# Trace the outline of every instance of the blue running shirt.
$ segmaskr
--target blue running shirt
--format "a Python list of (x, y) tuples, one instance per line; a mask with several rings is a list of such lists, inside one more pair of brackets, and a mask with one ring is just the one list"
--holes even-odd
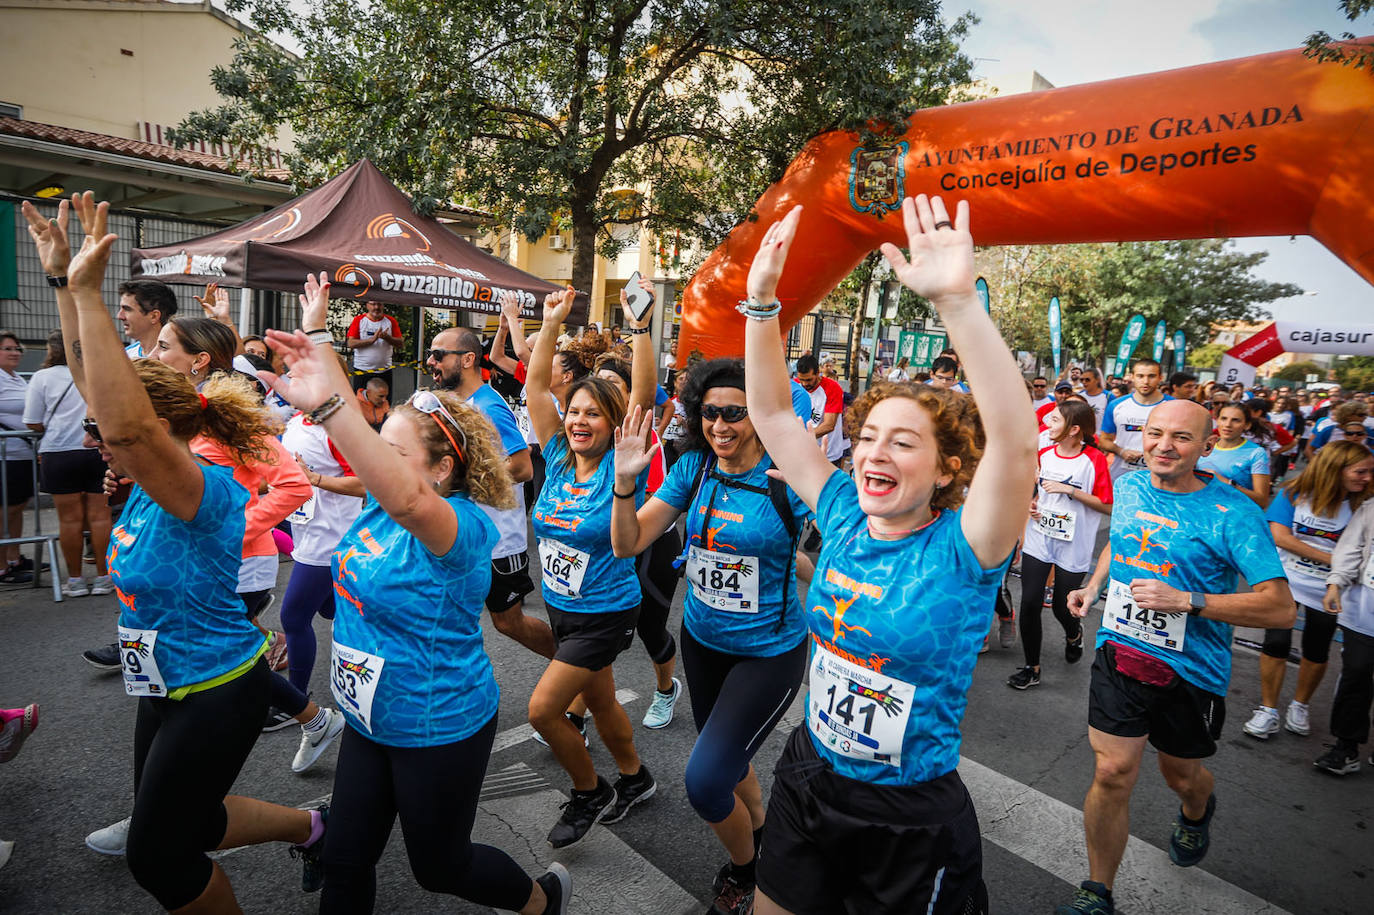
[(1097, 636), (1098, 647), (1109, 640), (1125, 644), (1164, 661), (1187, 681), (1217, 695), (1225, 695), (1230, 677), (1232, 625), (1184, 613), (1168, 614), (1139, 610), (1129, 599), (1129, 586), (1133, 579), (1156, 579), (1183, 591), (1210, 594), (1235, 594), (1240, 574), (1251, 584), (1286, 577), (1264, 515), (1251, 499), (1226, 484), (1211, 480), (1198, 492), (1180, 494), (1154, 488), (1149, 472), (1126, 474), (1115, 481), (1110, 538), (1110, 579), (1102, 623)]
[(871, 538), (853, 479), (838, 470), (827, 481), (818, 500), (817, 521), (824, 543), (808, 595), (807, 621), (813, 643), (807, 722), (816, 752), (844, 776), (873, 784), (908, 785), (927, 781), (956, 769), (961, 741), (960, 728), (977, 653), (988, 627), (989, 614), (1010, 556), (991, 569), (983, 569), (960, 528), (960, 511), (941, 511), (928, 525), (898, 541)]
[(425, 747), (457, 742), (480, 730), (496, 712), (500, 694), (484, 646), (479, 620), (491, 579), (490, 553), (499, 538), (494, 524), (465, 493), (455, 493), (446, 499), (457, 517), (457, 538), (446, 555), (436, 556), (370, 497), (342, 540), (330, 566), (336, 595), (330, 670), (331, 692), (350, 723), (357, 731), (386, 746)]
[[(539, 547), (544, 603), (564, 612), (601, 613), (629, 610), (639, 605), (641, 598), (634, 557), (615, 558), (610, 542), (610, 522), (614, 482), (614, 450), (605, 452), (595, 472), (586, 480), (578, 483), (565, 436), (558, 434), (551, 438), (544, 450), (547, 476), (531, 516)], [(648, 473), (647, 467), (637, 480), (635, 507), (642, 506)]]
[[(755, 467), (742, 474), (717, 473), (726, 479), (761, 489), (762, 493), (731, 486), (704, 476), (698, 495), (688, 511), (694, 482), (710, 452), (693, 450), (683, 455), (671, 468), (663, 485), (653, 496), (686, 513), (687, 546), (685, 567), (689, 586), (684, 601), (684, 621), (693, 637), (715, 651), (747, 657), (773, 657), (795, 648), (805, 635), (806, 627), (792, 576), (791, 541), (768, 493), (767, 469), (773, 464), (766, 454)], [(786, 490), (798, 530), (812, 513), (790, 489)], [(782, 605), (784, 589), (788, 595), (786, 609)]]
[(1268, 451), (1251, 441), (1243, 440), (1241, 444), (1233, 448), (1222, 448), (1219, 444), (1208, 454), (1199, 459), (1196, 468), (1219, 475), (1246, 488), (1253, 488), (1252, 474), (1270, 475), (1270, 461)]
[(247, 618), (243, 601), (236, 592), (241, 562), (248, 492), (234, 480), (232, 467), (196, 465), (205, 479), (202, 500), (194, 519), (185, 522), (164, 511), (140, 486), (135, 485), (110, 539), (108, 562), (120, 606), (119, 627), (156, 636), (121, 638), (121, 654), (141, 654), (150, 643), (157, 676), (165, 685), (149, 690), (148, 695), (176, 695), (182, 688), (198, 685), (236, 669), (260, 653), (266, 640)]

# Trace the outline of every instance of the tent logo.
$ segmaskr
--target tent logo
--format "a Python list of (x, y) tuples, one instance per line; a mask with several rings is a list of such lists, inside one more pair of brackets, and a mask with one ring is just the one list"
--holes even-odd
[(416, 244), (416, 249), (423, 252), (431, 250), (431, 243), (427, 236), (412, 224), (406, 220), (389, 213), (377, 217), (367, 224), (366, 237), (374, 239), (386, 239), (403, 238), (413, 240)]
[[(248, 237), (248, 241), (258, 241), (279, 238), (292, 230), (300, 223), (302, 216), (299, 207), (294, 207), (287, 211), (276, 215), (255, 227), (255, 231), (261, 233)], [(270, 232), (265, 230), (280, 220), (284, 220), (283, 224)]]
[(361, 288), (354, 296), (356, 298), (360, 298), (367, 294), (374, 284), (374, 279), (368, 272), (354, 264), (348, 263), (339, 267), (335, 273), (335, 281), (341, 284), (345, 284)]

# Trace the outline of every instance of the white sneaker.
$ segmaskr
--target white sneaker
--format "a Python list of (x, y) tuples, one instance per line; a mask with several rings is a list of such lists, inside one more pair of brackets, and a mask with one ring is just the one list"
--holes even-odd
[(86, 846), (96, 852), (104, 855), (121, 856), (125, 854), (131, 822), (131, 816), (90, 834), (85, 839)]
[(61, 591), (64, 597), (80, 597), (90, 595), (92, 592), (83, 579), (77, 578), (73, 579), (69, 578), (62, 586)]
[(302, 728), (301, 742), (292, 764), (292, 772), (301, 773), (308, 769), (339, 736), (345, 727), (345, 717), (337, 710), (325, 709), (327, 718), (325, 726), (318, 731), (312, 733)]
[(682, 691), (682, 684), (676, 676), (672, 680), (672, 691), (666, 695), (656, 690), (653, 695), (653, 699), (643, 718), (642, 723), (646, 728), (655, 729), (663, 728), (670, 724), (673, 718), (675, 706)]
[(1278, 712), (1263, 708), (1255, 709), (1253, 716), (1243, 727), (1243, 731), (1250, 736), (1260, 739), (1267, 739), (1271, 735), (1278, 732), (1280, 727)]
[(1303, 736), (1308, 736), (1311, 732), (1309, 716), (1309, 708), (1305, 705), (1292, 700), (1288, 708), (1284, 723), (1285, 728), (1291, 732)]
[(115, 589), (111, 576), (107, 575), (97, 576), (92, 582), (90, 586), (90, 595), (107, 595), (113, 593)]

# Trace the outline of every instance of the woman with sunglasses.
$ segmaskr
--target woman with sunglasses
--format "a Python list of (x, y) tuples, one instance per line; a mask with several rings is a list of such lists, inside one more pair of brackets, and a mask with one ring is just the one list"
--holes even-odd
[(271, 420), (245, 379), (216, 376), (199, 392), (178, 372), (150, 360), (128, 360), (102, 297), (102, 284), (116, 235), (107, 233), (108, 206), (87, 193), (72, 198), (86, 234), (79, 254), (70, 258), (66, 229), (68, 209), (64, 201), (55, 220), (45, 220), (25, 201), (23, 208), (43, 266), (54, 277), (69, 366), (92, 415), (87, 429), (111, 469), (136, 482), (111, 541), (109, 565), (120, 606), (119, 629), (126, 693), (139, 697), (134, 742), (134, 809), (127, 840), (127, 863), (136, 881), (167, 910), (202, 912), (238, 911), (227, 875), (206, 851), (273, 841), (291, 841), (303, 849), (310, 870), (324, 832), (324, 815), (227, 795), (257, 739), (269, 699), (266, 640), (247, 618), (236, 590), (248, 497), (229, 469), (196, 459), (189, 445), (198, 436), (210, 436), (242, 458), (263, 459), (262, 440)]
[[(674, 531), (677, 519), (686, 513), (689, 537), (685, 556), (688, 584), (680, 642), (698, 736), (686, 768), (685, 782), (689, 801), (714, 832), (730, 857), (715, 881), (713, 914), (731, 915), (748, 912), (755, 888), (755, 864), (764, 817), (761, 789), (751, 760), (794, 699), (806, 666), (806, 627), (793, 577), (797, 534), (812, 513), (790, 489), (767, 474), (772, 464), (750, 420), (746, 403), (744, 363), (738, 359), (718, 359), (697, 364), (679, 377), (680, 395), (687, 419), (683, 454), (670, 470), (664, 483), (636, 513), (627, 500), (617, 500), (612, 511), (612, 543), (618, 556), (635, 555), (662, 530)], [(621, 427), (616, 453), (616, 491), (629, 491), (655, 453), (642, 417), (633, 412)]]
[(1264, 508), (1268, 505), (1270, 496), (1270, 465), (1268, 453), (1259, 445), (1244, 437), (1251, 428), (1250, 415), (1243, 404), (1229, 402), (1217, 409), (1214, 418), (1218, 437), (1211, 450), (1198, 461), (1197, 469), (1210, 472), (1218, 479), (1233, 486)]
[[(557, 649), (529, 700), (529, 719), (572, 779), (572, 798), (548, 837), (556, 849), (578, 843), (598, 821), (614, 822), (657, 791), (655, 782), (636, 751), (630, 721), (616, 698), (612, 662), (633, 640), (641, 596), (633, 559), (614, 556), (610, 531), (613, 498), (642, 502), (643, 480), (630, 492), (615, 489), (613, 434), (626, 415), (626, 402), (615, 384), (591, 374), (568, 386), (563, 417), (548, 394), (555, 338), (572, 305), (575, 292), (570, 288), (546, 297), (542, 324), (533, 353), (527, 380), (530, 419), (546, 459), (546, 479), (532, 512), (541, 563), (543, 595)], [(614, 786), (598, 774), (581, 734), (564, 712), (580, 693), (595, 719), (596, 728), (621, 773)], [(647, 326), (632, 328), (633, 352), (631, 402), (649, 411), (655, 386), (653, 354)]]
[(974, 396), (922, 386), (877, 383), (855, 401), (846, 418), (855, 443), (853, 476), (834, 470), (791, 415), (777, 299), (785, 260), (804, 214), (800, 206), (767, 229), (750, 269), (744, 303), (748, 413), (766, 450), (797, 495), (815, 511), (823, 545), (807, 597), (806, 618), (813, 646), (806, 723), (794, 732), (777, 765), (758, 865), (757, 915), (852, 911), (951, 914), (986, 910), (977, 814), (957, 771), (966, 696), (987, 616), (1025, 521), (1007, 506), (1023, 504), (1036, 479), (1035, 425), (1028, 398), (1020, 394), (1020, 371), (975, 294), (968, 205), (961, 202), (952, 220), (939, 196), (902, 202), (910, 261), (891, 243), (881, 249), (901, 282), (934, 305), (960, 355)]
[(349, 404), (354, 396), (326, 333), (268, 331), (268, 344), (283, 356), (290, 378), (262, 372), (264, 379), (328, 435), (368, 492), (367, 502), (336, 548), (330, 569), (336, 610), (330, 660), (330, 688), (348, 720), (336, 767), (329, 830), (324, 849), (325, 881), (321, 912), (371, 912), (376, 901), (376, 868), (396, 819), (400, 820), (412, 871), (421, 887), (486, 906), (525, 913), (565, 913), (571, 889), (567, 871), (556, 864), (534, 881), (503, 851), (470, 841), (478, 801), (497, 727), (499, 690), (483, 646), (480, 619), (492, 578), (489, 557), (499, 535), (478, 503), (505, 510), (514, 506), (511, 480), (491, 422), (447, 392), (420, 391), (388, 416), (379, 436)]
[[(1298, 609), (1304, 620), (1297, 689), (1283, 722), (1285, 729), (1302, 736), (1310, 733), (1308, 704), (1324, 676), (1337, 623), (1336, 615), (1324, 611), (1322, 602), (1331, 568), (1332, 551), (1360, 505), (1369, 498), (1374, 477), (1374, 456), (1359, 443), (1335, 441), (1324, 448), (1287, 487), (1280, 488), (1266, 514)], [(1247, 735), (1265, 740), (1280, 729), (1278, 706), (1292, 644), (1292, 628), (1266, 630), (1259, 660), (1261, 703), (1243, 729)]]

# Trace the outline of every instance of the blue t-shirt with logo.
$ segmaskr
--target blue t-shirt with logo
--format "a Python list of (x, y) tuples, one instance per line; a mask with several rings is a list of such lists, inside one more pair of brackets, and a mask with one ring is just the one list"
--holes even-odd
[[(380, 744), (402, 747), (438, 746), (462, 740), (481, 729), (496, 713), (500, 694), (483, 642), (479, 619), (491, 579), (490, 555), (499, 535), (491, 521), (464, 492), (446, 497), (457, 519), (457, 534), (451, 550), (439, 557), (387, 514), (371, 496), (341, 541), (330, 563), (335, 593), (334, 643), (359, 654), (349, 671), (364, 683), (348, 685), (375, 687), (366, 723), (347, 698), (336, 697), (351, 726)], [(340, 675), (331, 662), (331, 680)]]
[[(804, 638), (806, 627), (793, 578), (793, 544), (767, 490), (771, 460), (765, 455), (754, 467), (742, 474), (715, 473), (729, 482), (750, 486), (763, 492), (735, 487), (706, 475), (689, 508), (693, 485), (710, 452), (701, 450), (685, 453), (673, 466), (654, 496), (686, 514), (687, 545), (685, 550), (688, 587), (684, 600), (684, 621), (692, 636), (711, 650), (749, 657), (771, 657), (793, 649)], [(788, 488), (787, 495), (797, 530), (812, 515), (808, 507)]]
[(1253, 488), (1252, 474), (1270, 475), (1270, 459), (1267, 451), (1253, 442), (1242, 439), (1242, 444), (1233, 448), (1222, 448), (1218, 443), (1210, 453), (1198, 460), (1197, 468), (1222, 476), (1247, 488)]
[[(611, 548), (610, 527), (614, 481), (614, 450), (604, 453), (595, 471), (587, 480), (578, 482), (565, 435), (554, 435), (544, 448), (546, 479), (532, 511), (533, 528), (538, 539), (543, 597), (546, 604), (564, 612), (596, 613), (617, 612), (637, 607), (641, 598), (634, 557), (616, 558)], [(636, 487), (635, 508), (643, 504), (648, 467), (639, 476)]]
[(108, 562), (120, 607), (119, 625), (128, 629), (157, 631), (153, 654), (160, 674), (169, 691), (206, 682), (228, 672), (250, 660), (265, 645), (262, 633), (248, 620), (242, 598), (237, 593), (248, 493), (233, 477), (232, 467), (196, 465), (205, 480), (202, 499), (194, 518), (184, 522), (162, 509), (140, 486), (134, 486), (109, 542)]
[(790, 389), (793, 412), (805, 423), (811, 422), (813, 405), (810, 393), (796, 379), (791, 379)]
[(817, 753), (844, 776), (874, 784), (907, 785), (928, 781), (956, 769), (961, 741), (960, 727), (977, 654), (988, 628), (989, 612), (1011, 555), (988, 570), (982, 567), (962, 531), (959, 510), (941, 510), (929, 524), (898, 541), (871, 538), (853, 479), (838, 470), (827, 480), (817, 503), (817, 521), (824, 543), (808, 594), (806, 616), (813, 643), (807, 725)]
[[(1110, 539), (1110, 581), (1127, 586), (1135, 579), (1156, 579), (1182, 591), (1209, 594), (1235, 594), (1240, 574), (1251, 584), (1286, 577), (1264, 514), (1250, 498), (1221, 482), (1209, 479), (1200, 491), (1178, 494), (1153, 487), (1150, 473), (1134, 473), (1115, 480)], [(1098, 629), (1097, 646), (1109, 640), (1122, 643), (1166, 662), (1181, 678), (1212, 693), (1224, 696), (1230, 679), (1232, 624), (1180, 613), (1170, 616), (1170, 634), (1182, 622), (1182, 650), (1111, 629), (1105, 617), (1112, 607), (1110, 584), (1103, 625)]]

